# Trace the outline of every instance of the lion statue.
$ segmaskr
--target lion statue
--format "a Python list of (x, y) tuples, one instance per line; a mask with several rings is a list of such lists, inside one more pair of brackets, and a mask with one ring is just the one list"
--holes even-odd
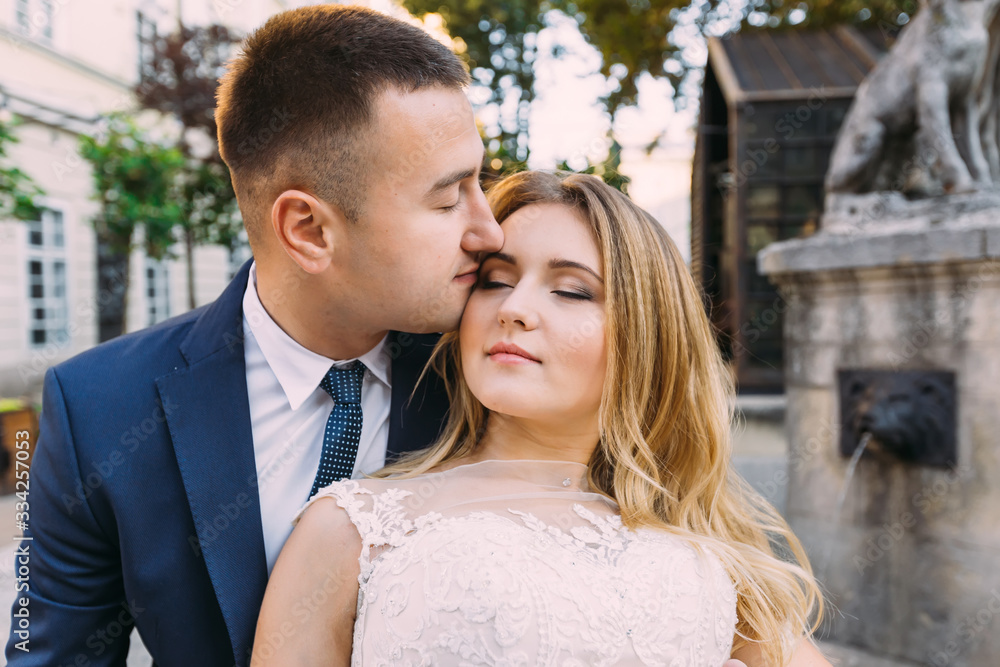
[(825, 183), (827, 193), (899, 192), (911, 199), (982, 190), (1000, 185), (1000, 0), (921, 0), (921, 9), (903, 31), (892, 49), (861, 83), (835, 145)]

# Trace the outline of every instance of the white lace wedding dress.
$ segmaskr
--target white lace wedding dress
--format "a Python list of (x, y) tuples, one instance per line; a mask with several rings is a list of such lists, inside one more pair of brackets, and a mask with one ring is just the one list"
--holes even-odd
[(325, 487), (300, 510), (323, 497), (331, 497), (346, 511), (362, 538), (357, 612), (351, 665), (481, 665), (516, 666), (667, 665), (679, 667), (720, 667), (729, 658), (736, 622), (736, 596), (732, 582), (715, 556), (699, 551), (680, 537), (651, 529), (629, 530), (622, 526), (615, 502), (588, 490), (585, 465), (569, 462), (488, 460), (404, 480), (380, 479), (344, 480)]

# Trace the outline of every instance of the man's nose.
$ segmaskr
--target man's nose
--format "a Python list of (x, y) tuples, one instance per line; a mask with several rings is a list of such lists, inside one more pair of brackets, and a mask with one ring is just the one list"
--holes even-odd
[(484, 194), (481, 189), (477, 187), (477, 194), (473, 198), (470, 209), (470, 220), (469, 229), (463, 238), (463, 250), (474, 253), (491, 253), (500, 250), (503, 244), (503, 233), (491, 210)]

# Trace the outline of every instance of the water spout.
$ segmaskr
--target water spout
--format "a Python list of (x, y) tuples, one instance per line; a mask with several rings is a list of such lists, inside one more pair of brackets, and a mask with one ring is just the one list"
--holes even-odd
[(842, 488), (838, 496), (835, 514), (835, 525), (839, 525), (841, 512), (845, 501), (847, 492), (859, 461), (872, 436), (870, 432), (865, 431), (862, 435), (849, 463)]
[[(840, 526), (841, 516), (849, 486), (861, 457), (873, 435), (865, 430), (862, 434), (850, 460), (842, 487), (837, 500), (833, 517), (833, 526)], [(831, 540), (817, 562), (817, 571), (826, 572), (831, 560), (834, 542)]]

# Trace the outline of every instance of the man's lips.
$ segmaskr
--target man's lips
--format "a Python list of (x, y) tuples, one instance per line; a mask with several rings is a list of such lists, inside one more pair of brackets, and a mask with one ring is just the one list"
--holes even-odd
[(541, 363), (540, 360), (518, 346), (511, 343), (503, 342), (499, 342), (489, 349), (488, 355), (495, 361), (510, 363), (519, 363), (532, 362)]
[(471, 268), (472, 269), (467, 269), (456, 275), (455, 280), (463, 282), (475, 281), (477, 278), (479, 266), (478, 265)]

